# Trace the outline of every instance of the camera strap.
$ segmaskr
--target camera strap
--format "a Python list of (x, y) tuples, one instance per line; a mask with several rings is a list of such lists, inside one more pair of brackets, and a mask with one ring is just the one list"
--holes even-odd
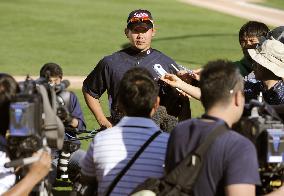
[(201, 119), (205, 119), (212, 120), (217, 122), (224, 123), (227, 127), (228, 128), (229, 128), (228, 124), (223, 120), (219, 118), (206, 114), (203, 114), (201, 117)]

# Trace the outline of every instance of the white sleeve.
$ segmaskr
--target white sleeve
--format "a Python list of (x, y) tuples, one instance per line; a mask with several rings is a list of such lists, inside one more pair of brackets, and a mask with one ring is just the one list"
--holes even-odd
[(1, 151), (0, 152), (0, 195), (1, 195), (11, 188), (15, 183), (16, 177), (14, 173), (14, 172), (13, 168), (5, 168), (4, 165), (5, 163), (10, 161), (10, 160), (7, 156), (5, 152)]

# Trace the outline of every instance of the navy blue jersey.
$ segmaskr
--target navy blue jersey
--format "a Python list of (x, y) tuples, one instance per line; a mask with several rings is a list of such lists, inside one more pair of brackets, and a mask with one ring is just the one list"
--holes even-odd
[[(233, 184), (260, 184), (260, 180), (258, 170), (258, 164), (255, 146), (245, 137), (233, 131), (228, 128), (228, 132), (219, 136), (213, 143), (206, 155), (201, 172), (194, 186), (194, 195), (199, 196), (212, 196), (217, 195), (219, 196), (224, 195), (224, 187)], [(215, 127), (217, 122), (215, 121), (196, 119), (180, 122), (172, 132), (169, 139), (166, 156), (165, 167), (167, 173), (174, 169), (180, 161), (193, 151), (203, 142), (206, 137)]]
[[(103, 93), (107, 91), (110, 104), (111, 108), (111, 115), (115, 117), (117, 110), (117, 96), (120, 82), (125, 72), (134, 67), (139, 66), (143, 67), (149, 70), (155, 80), (158, 81), (159, 77), (153, 67), (155, 64), (159, 64), (163, 67), (166, 72), (171, 73), (177, 73), (172, 64), (177, 67), (179, 66), (170, 58), (159, 51), (154, 49), (150, 49), (144, 52), (139, 52), (131, 48), (126, 48), (103, 58), (97, 65), (94, 69), (87, 77), (84, 81), (83, 86), (84, 91), (90, 95), (95, 98), (100, 98)], [(176, 89), (172, 88), (164, 84), (160, 86), (160, 91), (161, 105), (164, 105), (167, 109), (168, 113), (177, 117), (185, 104), (189, 109), (189, 103), (187, 98), (180, 96)], [(187, 114), (187, 119), (191, 115)], [(186, 101), (187, 105), (185, 103)]]

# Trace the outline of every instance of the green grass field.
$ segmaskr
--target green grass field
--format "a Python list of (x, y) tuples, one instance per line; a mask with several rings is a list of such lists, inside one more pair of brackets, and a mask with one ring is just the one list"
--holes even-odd
[[(246, 20), (237, 18), (203, 9), (198, 8), (172, 0), (147, 0), (143, 1), (131, 0), (127, 1), (123, 0), (96, 1), (90, 0), (12, 0), (1, 0), (0, 5), (0, 24), (1, 28), (0, 35), (1, 39), (0, 51), (1, 55), (0, 62), (0, 71), (9, 73), (13, 75), (22, 75), (27, 74), (36, 75), (43, 64), (47, 62), (57, 62), (63, 67), (65, 75), (85, 75), (90, 72), (102, 57), (118, 50), (126, 44), (127, 40), (123, 33), (128, 13), (132, 10), (138, 8), (145, 8), (152, 11), (157, 29), (157, 34), (153, 41), (153, 47), (162, 51), (178, 62), (191, 68), (196, 68), (213, 59), (222, 58), (237, 60), (242, 56), (239, 46), (237, 34), (240, 27)], [(97, 126), (94, 118), (86, 107), (79, 90), (78, 92), (88, 125), (88, 129), (92, 129)], [(200, 114), (200, 105), (192, 103), (194, 117)], [(104, 97), (101, 101), (107, 103)]]
[(282, 0), (267, 0), (262, 3), (259, 4), (263, 5), (275, 8), (284, 10), (284, 1)]
[[(127, 44), (127, 40), (123, 33), (128, 13), (132, 10), (139, 8), (148, 9), (152, 12), (157, 30), (157, 34), (153, 41), (153, 47), (164, 52), (179, 63), (191, 68), (198, 68), (210, 60), (221, 58), (237, 60), (242, 56), (238, 41), (238, 30), (246, 20), (184, 4), (174, 0), (147, 0), (141, 1), (133, 0), (41, 0), (0, 0), (0, 24), (1, 28), (0, 35), (1, 39), (0, 50), (0, 72), (5, 72), (15, 75), (23, 75), (28, 74), (37, 75), (41, 66), (47, 62), (55, 62), (60, 64), (63, 68), (65, 75), (85, 75), (89, 73), (103, 56), (110, 54)], [(85, 103), (80, 90), (75, 90), (80, 100), (89, 130), (99, 128), (95, 120)], [(202, 114), (202, 108), (197, 100), (192, 102), (193, 117)], [(102, 99), (105, 113), (107, 111), (107, 104), (106, 95)], [(88, 141), (82, 143), (82, 148), (87, 149)], [(283, 5), (282, 0), (276, 1), (277, 5)]]
[[(144, 8), (151, 10), (154, 18), (157, 30), (157, 34), (153, 41), (153, 47), (162, 51), (178, 62), (192, 68), (198, 67), (210, 60), (221, 58), (236, 60), (241, 57), (237, 36), (239, 28), (245, 21), (237, 18), (203, 9), (198, 8), (172, 0), (146, 0), (142, 2), (134, 0), (127, 1), (123, 0), (95, 1), (91, 0), (13, 0), (1, 0), (0, 5), (0, 21), (2, 42), (0, 46), (0, 71), (9, 73), (13, 75), (22, 75), (26, 74), (37, 75), (41, 66), (47, 62), (58, 62), (63, 68), (65, 75), (87, 75), (102, 57), (122, 48), (128, 42), (123, 33), (128, 13), (133, 9)], [(80, 100), (89, 130), (99, 128), (96, 122), (85, 103), (80, 90), (75, 90)], [(202, 108), (197, 100), (192, 102), (193, 117), (202, 114)], [(105, 113), (108, 113), (106, 95), (102, 99)], [(83, 149), (88, 145), (83, 142)]]
[(66, 75), (86, 75), (102, 57), (118, 50), (126, 44), (127, 40), (123, 33), (128, 13), (132, 10), (138, 8), (145, 8), (152, 11), (158, 32), (153, 42), (153, 46), (167, 54), (178, 62), (191, 67), (199, 66), (210, 60), (218, 58), (224, 58), (238, 60), (241, 56), (237, 38), (238, 30), (245, 20), (239, 19), (226, 15), (198, 8), (172, 0), (147, 0), (143, 1), (129, 0), (112, 0), (104, 1), (82, 0), (1, 0), (0, 5), (0, 24), (1, 28), (0, 35), (1, 39), (0, 51), (1, 55), (0, 62), (1, 71), (10, 73), (14, 75), (37, 74), (39, 69), (44, 63), (52, 61), (61, 64)]

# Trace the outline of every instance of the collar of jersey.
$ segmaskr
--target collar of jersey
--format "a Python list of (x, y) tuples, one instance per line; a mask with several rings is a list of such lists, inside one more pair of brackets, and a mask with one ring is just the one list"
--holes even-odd
[(130, 55), (138, 58), (140, 57), (144, 57), (152, 53), (153, 49), (151, 48), (148, 49), (148, 50), (141, 52), (140, 51), (135, 49), (131, 47), (130, 47), (125, 51)]

